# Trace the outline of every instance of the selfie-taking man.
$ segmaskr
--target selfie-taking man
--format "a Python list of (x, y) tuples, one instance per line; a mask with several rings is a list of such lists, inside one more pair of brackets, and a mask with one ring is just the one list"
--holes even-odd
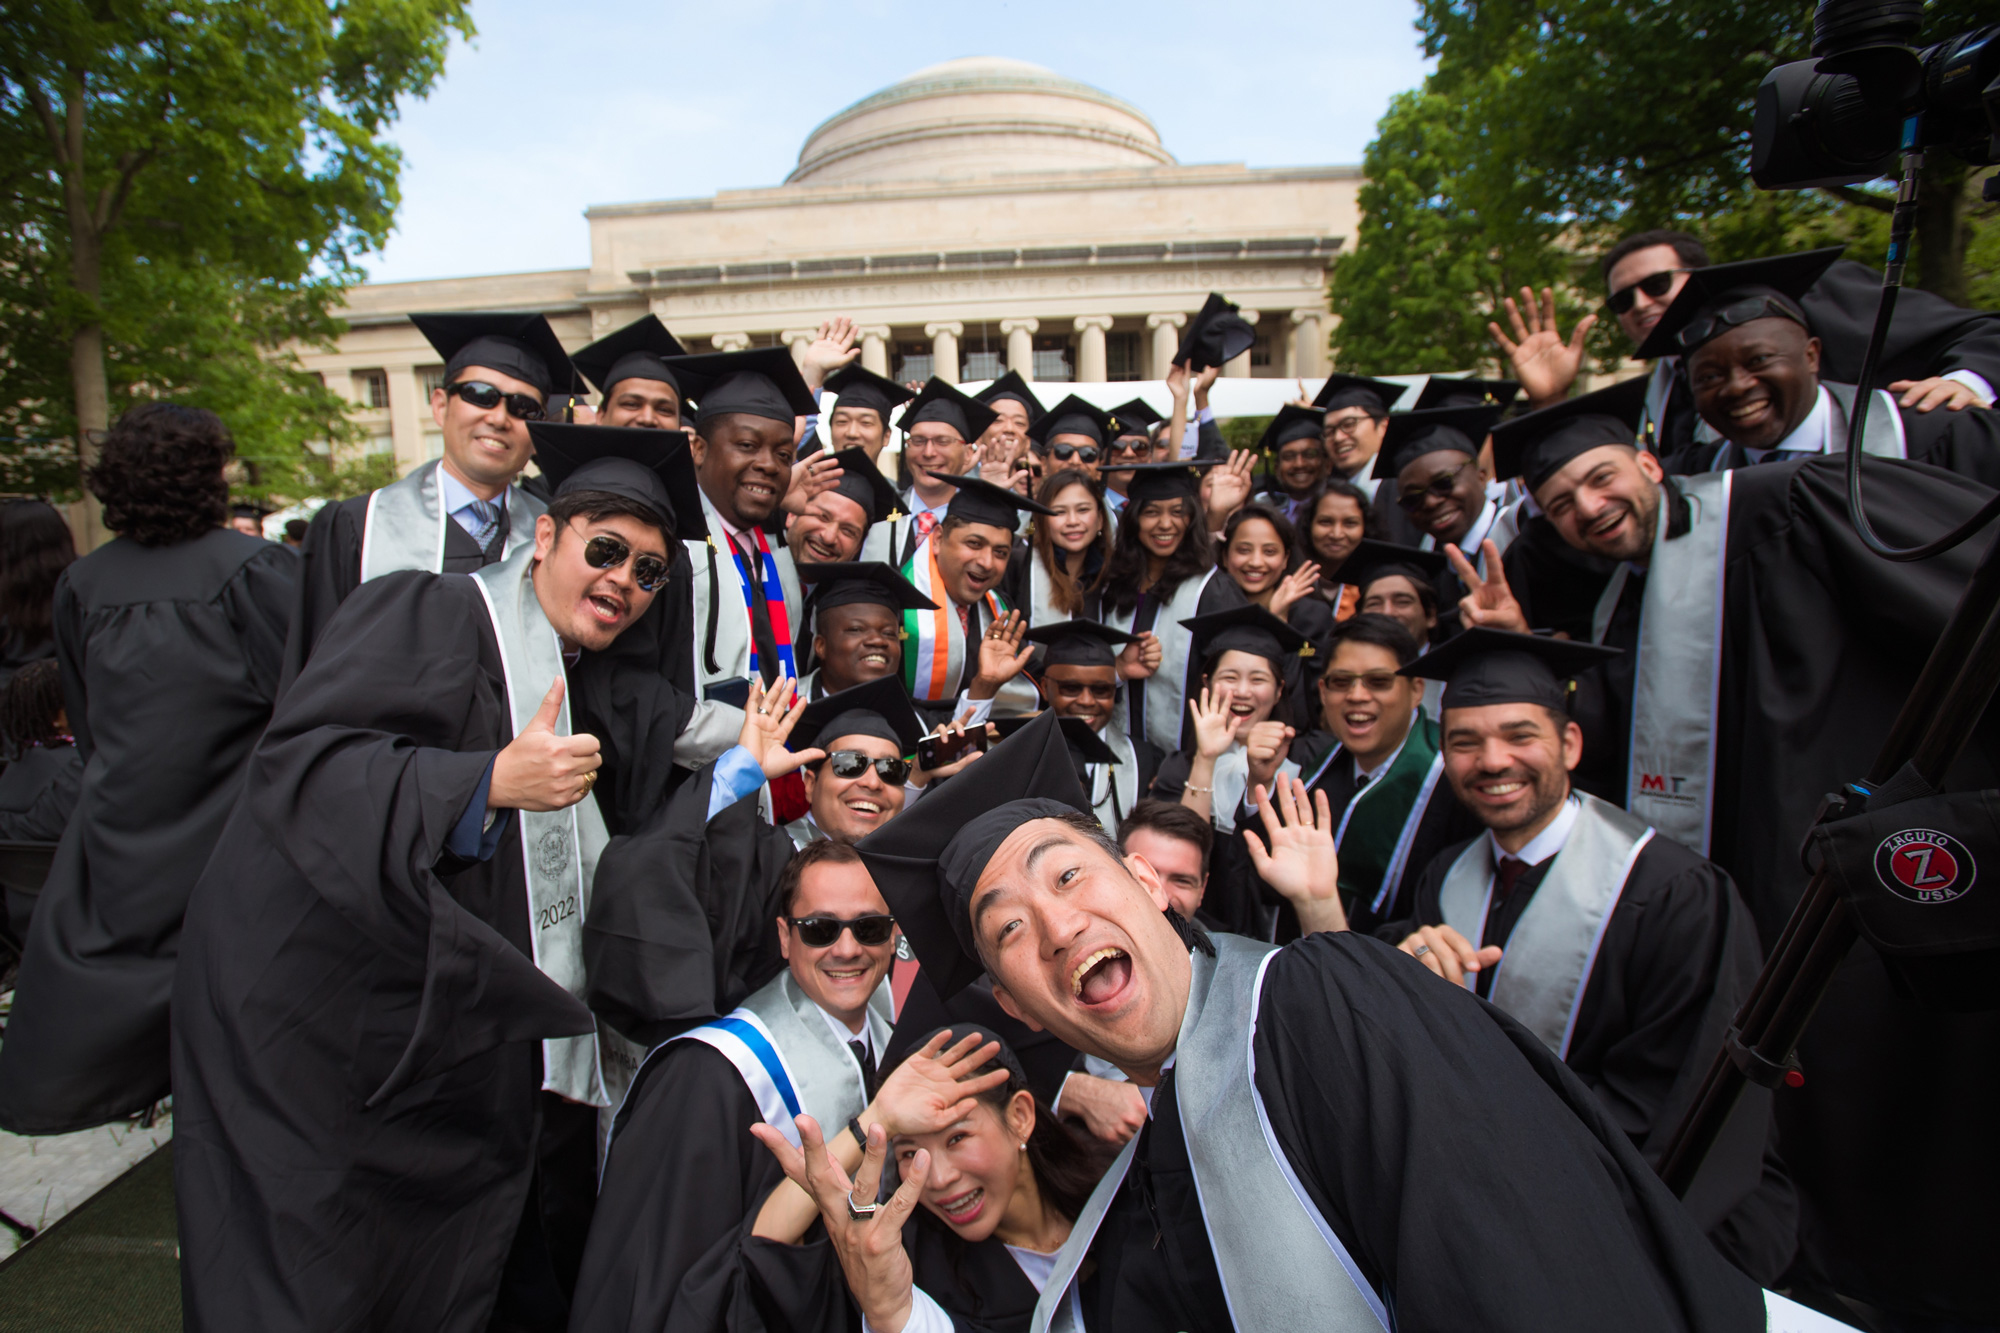
[(1391, 408), (1404, 392), (1403, 384), (1343, 374), (1330, 375), (1312, 401), (1324, 414), (1321, 421), (1322, 441), (1329, 464), (1328, 475), (1352, 483), (1373, 499), (1383, 479), (1377, 474), (1377, 461), (1388, 462), (1380, 457)]
[(812, 587), (806, 603), (813, 667), (800, 682), (800, 694), (814, 701), (884, 676), (901, 676), (905, 612), (937, 611), (939, 604), (924, 595), (894, 569), (877, 561), (801, 565), (801, 577)]
[(656, 316), (650, 313), (576, 352), (572, 359), (577, 368), (601, 392), (594, 423), (606, 426), (677, 430), (682, 428), (685, 403), (679, 379), (669, 361), (687, 355), (686, 349)]
[(444, 383), (431, 394), (430, 411), (443, 436), (443, 457), (417, 467), (399, 481), (362, 497), (325, 504), (314, 516), (301, 549), (300, 602), (288, 639), (284, 681), (296, 678), (324, 628), (343, 600), (361, 584), (392, 571), (473, 572), (530, 545), (542, 504), (513, 483), (533, 453), (527, 423), (541, 419), (549, 394), (584, 393), (586, 386), (543, 316), (502, 314), (418, 314), (410, 318), (446, 363)]
[(571, 731), (564, 690), (569, 658), (602, 651), (642, 614), (667, 577), (675, 489), (692, 490), (686, 454), (667, 433), (584, 429), (606, 452), (543, 460), (556, 494), (527, 547), (470, 577), (407, 570), (369, 581), (347, 599), (258, 744), (246, 789), (190, 902), (174, 998), (175, 1163), (185, 1312), (191, 1329), (372, 1327), (416, 1330), (561, 1325), (591, 1204), (597, 1108), (609, 1105), (593, 1014), (585, 1005), (580, 928), (604, 829), (591, 793), (601, 767), (598, 739)]
[[(1475, 990), (1527, 1027), (1587, 1085), (1641, 1153), (1656, 1164), (1763, 961), (1753, 926), (1728, 874), (1629, 812), (1570, 789), (1569, 774), (1582, 753), (1582, 732), (1566, 711), (1568, 677), (1613, 653), (1597, 645), (1473, 628), (1401, 670), (1403, 678), (1446, 681), (1441, 762), (1452, 793), (1486, 830), (1434, 854), (1404, 907), (1376, 932), (1447, 980)], [(1760, 1282), (1775, 1282), (1796, 1250), (1796, 1200), (1781, 1168), (1753, 1153), (1740, 1163), (1718, 1154), (1714, 1177), (1688, 1197), (1701, 1200), (1700, 1222), (1731, 1261)], [(1769, 1097), (1760, 1093), (1741, 1110), (1750, 1144), (1768, 1138)]]
[(992, 424), (995, 412), (942, 380), (932, 378), (896, 421), (905, 436), (903, 458), (913, 486), (903, 497), (904, 517), (872, 528), (863, 548), (863, 558), (906, 567), (944, 519), (956, 489), (950, 478), (966, 472), (971, 452), (969, 441), (977, 439)]
[[(1758, 1289), (1717, 1254), (1584, 1085), (1519, 1025), (1378, 941), (1346, 932), (1314, 934), (1283, 948), (1197, 931), (1175, 912), (1152, 865), (1119, 852), (1087, 816), (1053, 718), (1034, 722), (983, 758), (979, 783), (950, 783), (858, 847), (927, 970), (947, 992), (984, 967), (1004, 1007), (1116, 1066), (1148, 1094), (1150, 1119), (1110, 1168), (1056, 1259), (1032, 1328), (1084, 1326), (1125, 1330), (1339, 1328), (1407, 1330), (1463, 1329), (1470, 1309), (1485, 1329), (1609, 1328), (1763, 1330), (1766, 1310)], [(1290, 783), (1251, 844), (1263, 877), (1303, 896), (1338, 899), (1330, 813)], [(809, 1125), (788, 1165), (829, 1196), (838, 1187)], [(922, 1191), (927, 1161), (905, 1164), (900, 1198)], [(845, 1249), (858, 1237), (830, 1222), (832, 1242)]]

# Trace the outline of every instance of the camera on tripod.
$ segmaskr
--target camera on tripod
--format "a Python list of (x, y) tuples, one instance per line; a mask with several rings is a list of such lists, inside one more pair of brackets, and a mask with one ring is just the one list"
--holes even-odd
[[(1752, 177), (1761, 189), (1793, 189), (1859, 183), (1894, 173), (1907, 119), (1918, 117), (1915, 148), (1944, 148), (1973, 166), (2000, 163), (2000, 25), (1991, 25), (1920, 48), (1913, 45), (1922, 23), (1922, 0), (1821, 0), (1814, 18), (1813, 58), (1772, 69), (1758, 88), (1752, 130)], [(1998, 199), (1997, 176), (1987, 181), (1986, 199)]]

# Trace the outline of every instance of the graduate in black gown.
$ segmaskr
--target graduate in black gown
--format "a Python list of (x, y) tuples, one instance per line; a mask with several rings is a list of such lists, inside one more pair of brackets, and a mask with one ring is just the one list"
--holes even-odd
[(295, 587), (295, 561), (281, 546), (225, 528), (228, 489), (222, 473), (235, 447), (223, 422), (207, 411), (159, 403), (134, 408), (112, 429), (87, 480), (118, 538), (68, 566), (57, 586), (53, 622), (67, 715), (84, 766), (79, 792), (33, 918), (0, 1060), (0, 1125), (15, 1133), (60, 1134), (132, 1115), (169, 1093), (168, 1004), (188, 901), (242, 787), (247, 761), (271, 711)]
[[(1597, 640), (1625, 654), (1579, 678), (1574, 710), (1586, 743), (1575, 786), (1627, 807), (1724, 868), (1741, 889), (1767, 949), (1780, 933), (1807, 881), (1796, 851), (1828, 788), (1866, 773), (1972, 571), (1982, 539), (1920, 563), (1885, 562), (1864, 548), (1847, 517), (1843, 457), (1832, 455), (1685, 478), (1664, 478), (1657, 460), (1637, 447), (1630, 401), (1613, 388), (1507, 423), (1495, 436), (1496, 470), (1521, 477), (1567, 543), (1618, 564), (1594, 614)], [(1842, 1291), (1879, 1307), (1932, 1317), (2000, 1319), (2000, 1285), (1968, 1239), (1985, 1223), (1974, 1199), (2000, 1184), (2000, 1150), (1972, 1110), (2000, 1098), (2000, 1072), (1951, 1054), (2000, 1042), (1993, 1016), (1928, 1013), (1897, 992), (1877, 956), (1862, 942), (1837, 974), (1800, 1043), (1807, 1084), (1775, 1096), (1784, 1158), (1801, 1200), (1801, 1256)], [(1965, 478), (1916, 463), (1860, 459), (1867, 516), (1883, 540), (1902, 547), (1928, 540), (1968, 518), (1992, 493)], [(1507, 583), (1487, 582), (1463, 602), (1467, 616), (1497, 628), (1541, 628), (1542, 588), (1509, 569)], [(1995, 786), (2000, 740), (1991, 717), (1977, 726), (1948, 782), (1956, 789)]]
[(563, 705), (566, 656), (602, 650), (648, 603), (668, 576), (674, 491), (690, 491), (693, 473), (668, 434), (603, 430), (598, 454), (543, 458), (557, 494), (530, 547), (474, 576), (403, 571), (363, 584), (344, 603), (256, 749), (248, 782), (193, 899), (174, 999), (175, 1162), (184, 1312), (188, 1328), (560, 1329), (591, 1205), (598, 1109), (609, 1104), (594, 1017), (584, 1003), (581, 925), (605, 831), (590, 792), (601, 764), (597, 739), (573, 731)]
[(0, 692), (0, 734), (15, 757), (0, 772), (0, 840), (55, 843), (61, 837), (80, 792), (83, 759), (68, 728), (58, 664), (52, 659), (37, 659), (15, 672)]
[[(1445, 681), (1442, 759), (1451, 792), (1486, 830), (1431, 857), (1401, 916), (1374, 933), (1499, 1006), (1537, 1034), (1593, 1092), (1648, 1160), (1657, 1164), (1763, 962), (1753, 925), (1726, 872), (1627, 813), (1569, 788), (1569, 768), (1582, 754), (1582, 733), (1566, 712), (1568, 676), (1612, 652), (1596, 645), (1475, 629), (1403, 668), (1403, 676)], [(1754, 1151), (1716, 1156), (1714, 1175), (1700, 1186), (1698, 1219), (1736, 1266), (1763, 1283), (1776, 1283), (1796, 1248), (1796, 1200), (1779, 1164), (1755, 1149), (1770, 1139), (1769, 1095), (1758, 1095), (1743, 1108), (1740, 1135)]]
[(513, 483), (532, 455), (527, 422), (541, 419), (550, 395), (584, 393), (587, 388), (544, 316), (513, 314), (417, 314), (410, 318), (445, 362), (444, 385), (432, 392), (429, 409), (443, 436), (443, 457), (420, 465), (399, 481), (366, 495), (326, 504), (314, 515), (300, 550), (300, 593), (286, 650), (284, 681), (295, 679), (338, 606), (363, 581), (393, 571), (470, 572), (496, 562), (530, 542), (542, 502)]
[[(980, 783), (950, 785), (859, 846), (925, 964), (942, 981), (989, 969), (1007, 1009), (1118, 1065), (1149, 1093), (1151, 1121), (1111, 1168), (1066, 1243), (1049, 1291), (1076, 1286), (1085, 1326), (1125, 1330), (1305, 1327), (1360, 1329), (1393, 1326), (1408, 1332), (1465, 1328), (1471, 1310), (1481, 1328), (1764, 1329), (1761, 1293), (1717, 1254), (1589, 1091), (1525, 1028), (1378, 941), (1348, 933), (1316, 934), (1278, 950), (1230, 936), (1207, 937), (1166, 913), (1162, 887), (1142, 858), (1120, 858), (1084, 816), (1053, 721), (1029, 725), (985, 757)], [(1299, 810), (1296, 783), (1266, 818), (1260, 873), (1320, 898), (1337, 896), (1329, 817)]]

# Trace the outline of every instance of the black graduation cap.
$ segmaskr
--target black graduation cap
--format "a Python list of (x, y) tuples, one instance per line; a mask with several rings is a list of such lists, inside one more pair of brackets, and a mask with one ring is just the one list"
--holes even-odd
[(1127, 489), (1127, 512), (1136, 512), (1136, 506), (1153, 501), (1177, 498), (1199, 499), (1201, 470), (1218, 465), (1223, 459), (1197, 459), (1155, 464), (1134, 464), (1118, 470), (1131, 474)]
[(1443, 408), (1493, 406), (1504, 410), (1519, 394), (1522, 386), (1519, 381), (1507, 379), (1451, 378), (1432, 375), (1426, 382), (1412, 406), (1412, 412)]
[(916, 395), (904, 385), (868, 370), (857, 363), (843, 368), (825, 382), (824, 388), (838, 397), (837, 406), (875, 410), (886, 427), (895, 407), (912, 399)]
[(1076, 434), (1088, 436), (1102, 446), (1108, 436), (1111, 417), (1109, 413), (1072, 393), (1031, 425), (1028, 434), (1038, 443), (1045, 444), (1057, 434)]
[(1417, 458), (1427, 453), (1450, 450), (1476, 457), (1483, 442), (1502, 411), (1497, 405), (1437, 408), (1392, 414), (1386, 426), (1382, 452), (1391, 459), (1390, 477)]
[(1558, 709), (1566, 708), (1570, 678), (1594, 665), (1620, 655), (1620, 650), (1592, 643), (1478, 627), (1468, 629), (1401, 668), (1398, 674), (1447, 682), (1441, 703), (1444, 709), (1511, 703), (1539, 704)]
[(1014, 530), (1019, 522), (1017, 515), (1023, 512), (1053, 516), (1053, 509), (1010, 488), (997, 485), (979, 477), (943, 474), (934, 474), (933, 479), (953, 485), (956, 489), (946, 509), (946, 517)]
[(1386, 415), (1403, 394), (1405, 386), (1396, 382), (1343, 374), (1330, 375), (1313, 400), (1313, 404), (1325, 411), (1356, 406), (1364, 408), (1377, 417)]
[(1768, 297), (1801, 326), (1811, 328), (1798, 303), (1840, 255), (1845, 247), (1832, 247), (1710, 266), (1689, 272), (1683, 287), (1635, 354), (1640, 360), (1685, 354), (1725, 332), (1735, 324), (1702, 330), (1684, 342), (1682, 334), (1703, 315), (1728, 302), (1745, 297)]
[(1496, 480), (1521, 476), (1531, 492), (1577, 456), (1605, 445), (1637, 446), (1637, 424), (1643, 412), (1651, 377), (1641, 375), (1495, 425), (1492, 429)]
[(786, 744), (794, 754), (844, 736), (867, 735), (897, 744), (903, 757), (913, 754), (927, 730), (915, 712), (901, 678), (893, 675), (872, 680), (828, 695), (810, 705), (803, 711)]
[(669, 383), (679, 394), (682, 385), (666, 359), (688, 356), (687, 350), (656, 316), (650, 313), (576, 352), (572, 359), (578, 370), (608, 398), (614, 385), (626, 379), (642, 379)]
[(1301, 407), (1292, 403), (1286, 403), (1273, 418), (1256, 446), (1274, 456), (1284, 444), (1303, 438), (1321, 439), (1325, 409)]
[(878, 605), (895, 610), (937, 610), (937, 604), (922, 593), (893, 566), (881, 561), (801, 563), (797, 566), (798, 578), (813, 586), (807, 600), (811, 611), (852, 604)]
[(533, 385), (546, 394), (585, 394), (589, 389), (544, 316), (537, 314), (484, 312), (411, 314), (409, 318), (446, 363), (445, 381), (450, 384), (466, 366), (482, 365)]
[(1447, 557), (1439, 551), (1421, 549), (1364, 537), (1342, 563), (1335, 575), (1341, 583), (1363, 588), (1372, 580), (1386, 574), (1403, 574), (1415, 581), (1435, 584), (1448, 566)]
[(884, 521), (901, 508), (902, 498), (882, 474), (879, 468), (863, 448), (856, 446), (834, 452), (833, 458), (839, 463), (842, 475), (833, 489), (861, 506), (870, 524)]
[(797, 417), (815, 414), (818, 405), (786, 348), (758, 348), (732, 352), (693, 355), (674, 359), (670, 367), (686, 396), (698, 402), (697, 427), (722, 414), (743, 414), (789, 423)]
[(895, 424), (906, 433), (916, 424), (935, 422), (950, 425), (967, 442), (976, 441), (997, 417), (993, 410), (940, 378), (934, 377), (927, 382)]
[(686, 432), (537, 421), (527, 423), (534, 448), (534, 459), (556, 496), (576, 490), (602, 491), (644, 503), (672, 522), (677, 534), (705, 532), (706, 522)]
[(1003, 399), (1012, 399), (1019, 402), (1025, 407), (1031, 425), (1044, 415), (1045, 410), (1024, 379), (1014, 369), (993, 381), (974, 397), (979, 403), (988, 405)]
[(1097, 621), (1079, 618), (1065, 621), (1056, 621), (1033, 627), (1024, 634), (1025, 640), (1044, 646), (1046, 652), (1044, 666), (1073, 665), (1091, 667), (1106, 667), (1114, 665), (1117, 651), (1135, 640), (1133, 635)]
[(1187, 366), (1190, 372), (1198, 372), (1211, 366), (1221, 366), (1249, 349), (1257, 341), (1254, 327), (1240, 316), (1238, 306), (1228, 301), (1220, 293), (1210, 293), (1202, 309), (1188, 322), (1172, 364)]
[(1109, 435), (1113, 439), (1125, 436), (1148, 436), (1151, 428), (1169, 420), (1142, 399), (1135, 398), (1109, 409)]
[(1233, 650), (1251, 653), (1264, 658), (1281, 668), (1286, 659), (1300, 655), (1308, 644), (1307, 639), (1286, 622), (1255, 602), (1182, 620), (1180, 624), (1191, 631), (1193, 646), (1192, 658), (1207, 663), (1224, 652)]
[(248, 518), (261, 522), (276, 511), (259, 503), (240, 502), (230, 505), (231, 518)]
[(1056, 714), (1045, 710), (974, 762), (968, 772), (927, 793), (923, 799), (854, 845), (940, 996), (948, 1000), (983, 974), (971, 930), (970, 903), (977, 880), (995, 851), (1018, 826), (1031, 820), (1090, 811)]
[[(1119, 764), (1118, 757), (1084, 718), (1060, 716), (1058, 720), (1060, 729), (1073, 757), (1079, 765), (1096, 764)], [(1004, 739), (1034, 720), (1040, 713), (1024, 717), (995, 719), (990, 723)]]

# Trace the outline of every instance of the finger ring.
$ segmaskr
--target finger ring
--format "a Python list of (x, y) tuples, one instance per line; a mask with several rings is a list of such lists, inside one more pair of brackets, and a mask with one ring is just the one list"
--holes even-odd
[(1414, 956), (1420, 957), (1430, 952), (1430, 946), (1426, 945), (1420, 944), (1413, 951)]
[(883, 1205), (879, 1201), (862, 1206), (854, 1203), (851, 1193), (847, 1199), (848, 1212), (851, 1221), (864, 1221), (872, 1219), (881, 1209)]
[(765, 715), (767, 712), (767, 708), (761, 704), (756, 710), (759, 715)]
[(595, 769), (584, 775), (584, 793), (587, 794), (592, 790), (598, 777), (598, 773)]

